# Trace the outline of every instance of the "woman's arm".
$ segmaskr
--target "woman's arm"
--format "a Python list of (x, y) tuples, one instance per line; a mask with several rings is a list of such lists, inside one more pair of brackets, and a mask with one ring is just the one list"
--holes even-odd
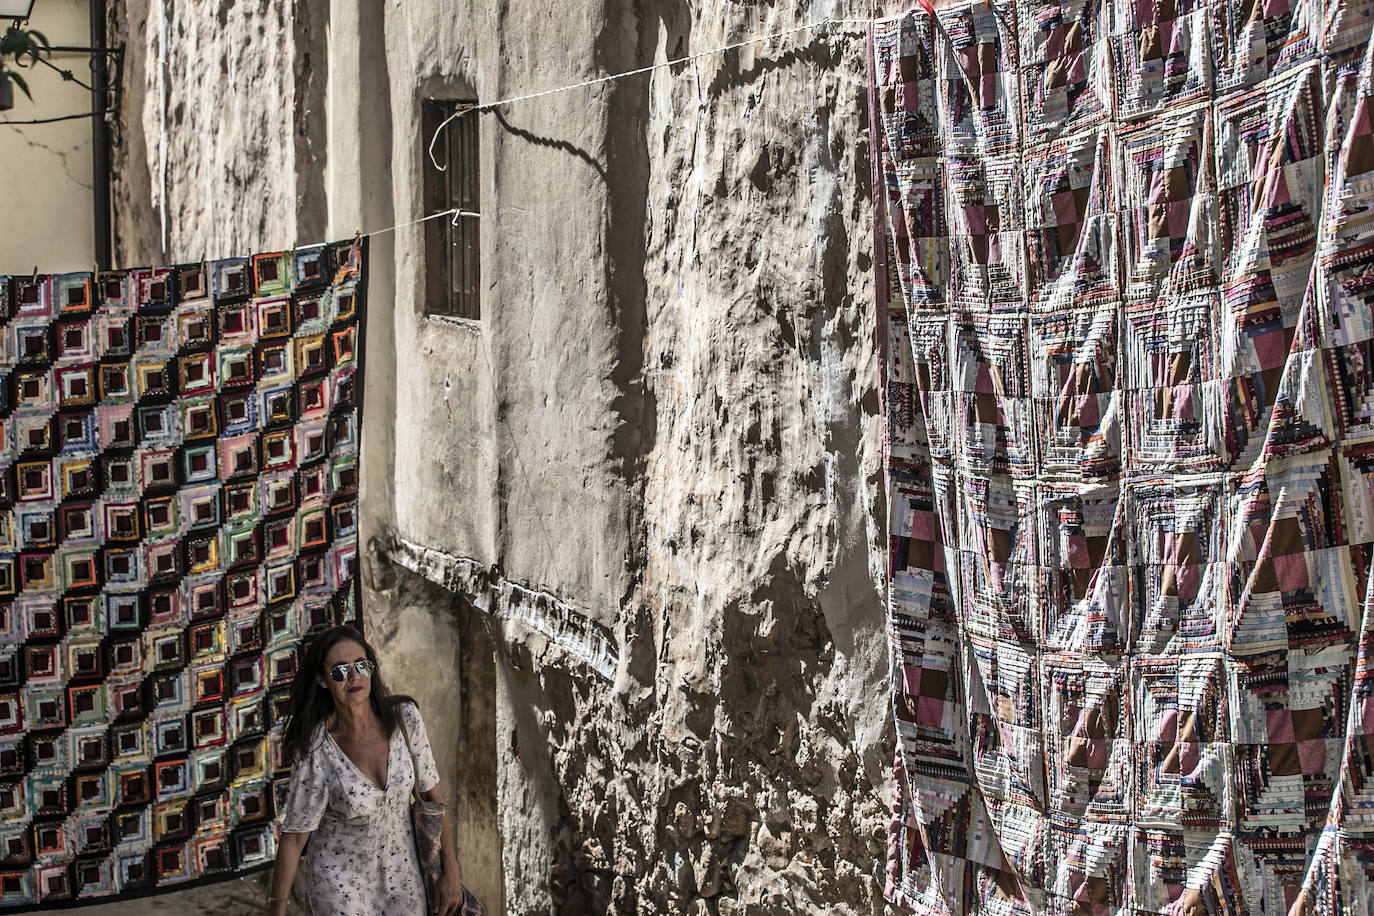
[(268, 916), (285, 916), (288, 900), (303, 849), (310, 836), (309, 832), (283, 832), (279, 836), (277, 853), (268, 898)]
[[(454, 842), (446, 811), (441, 838), (441, 854), (443, 869), (438, 888), (439, 901), (436, 910), (437, 916), (451, 916), (461, 909), (463, 901), (459, 868), (454, 847)], [(444, 803), (442, 794), (437, 785), (419, 794), (423, 798), (432, 802)]]

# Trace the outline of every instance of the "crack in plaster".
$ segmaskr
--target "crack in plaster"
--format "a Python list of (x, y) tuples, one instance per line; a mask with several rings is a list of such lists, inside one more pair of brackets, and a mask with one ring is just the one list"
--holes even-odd
[(83, 141), (79, 142), (69, 150), (64, 152), (34, 140), (25, 134), (22, 128), (16, 127), (16, 131), (21, 139), (32, 148), (50, 154), (61, 162), (64, 171), (70, 180), (83, 189), (94, 191), (92, 182), (82, 180), (72, 172), (69, 157), (87, 144)]
[(618, 648), (597, 624), (546, 590), (534, 589), (507, 579), (495, 568), (488, 570), (475, 560), (451, 554), (395, 537), (387, 547), (386, 554), (390, 561), (449, 591), (466, 596), (477, 609), (498, 619), (517, 621), (535, 630), (572, 657), (586, 665), (608, 682), (614, 681), (618, 663)]

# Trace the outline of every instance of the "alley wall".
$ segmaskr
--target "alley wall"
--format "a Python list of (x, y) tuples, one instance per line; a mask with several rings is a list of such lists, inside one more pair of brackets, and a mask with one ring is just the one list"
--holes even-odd
[[(881, 913), (892, 749), (882, 586), (885, 536), (873, 306), (865, 26), (827, 24), (621, 80), (513, 103), (480, 115), (482, 316), (476, 321), (426, 315), (423, 225), (371, 235), (362, 501), (366, 624), (395, 688), (419, 696), (457, 819), (465, 881), (509, 912)], [(198, 260), (367, 233), (420, 218), (426, 154), (419, 107), (424, 98), (500, 100), (680, 58), (825, 18), (868, 15), (869, 5), (653, 2), (453, 4), (425, 0), (186, 5), (120, 0), (111, 25), (143, 63), (130, 67), (115, 211), (119, 263)]]

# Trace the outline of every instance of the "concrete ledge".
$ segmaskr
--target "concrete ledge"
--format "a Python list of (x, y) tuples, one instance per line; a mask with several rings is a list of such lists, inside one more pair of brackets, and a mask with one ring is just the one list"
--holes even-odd
[(538, 632), (577, 661), (589, 667), (608, 682), (613, 682), (618, 664), (618, 648), (610, 636), (570, 605), (546, 591), (531, 588), (508, 579), (496, 569), (489, 570), (474, 560), (420, 545), (399, 537), (392, 537), (384, 552), (390, 561), (449, 591), (466, 596), (477, 609), (499, 620), (518, 622)]

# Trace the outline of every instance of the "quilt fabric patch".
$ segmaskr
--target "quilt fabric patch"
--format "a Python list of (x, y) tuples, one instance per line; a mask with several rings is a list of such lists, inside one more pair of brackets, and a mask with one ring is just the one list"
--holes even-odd
[(872, 50), (876, 255), (889, 514), (889, 613), (897, 752), (888, 899), (920, 914), (1334, 914), (1374, 912), (1374, 128), (1374, 5), (1366, 0), (1281, 0), (1273, 3), (1111, 0), (992, 0), (917, 10), (875, 29)]
[(358, 474), (364, 255), (357, 244), (335, 244), (178, 267), (0, 279), (0, 909), (131, 894), (244, 871), (270, 862), (275, 854), (274, 809), (286, 786), (267, 733), (283, 712), (303, 635), (316, 627), (357, 620)]

